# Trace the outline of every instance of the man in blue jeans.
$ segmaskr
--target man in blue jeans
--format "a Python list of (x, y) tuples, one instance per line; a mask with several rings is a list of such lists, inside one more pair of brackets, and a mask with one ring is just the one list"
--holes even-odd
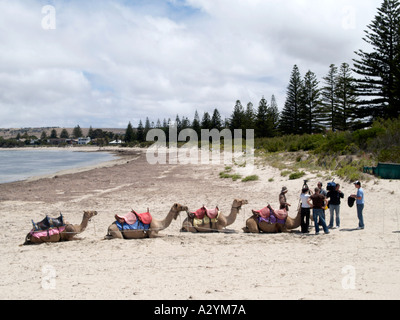
[[(315, 188), (315, 193), (309, 197), (307, 201), (309, 205), (313, 208), (313, 216), (315, 228), (316, 235), (320, 234), (319, 233), (319, 224), (321, 224), (325, 233), (326, 234), (330, 234), (323, 216), (324, 210), (323, 208), (326, 206), (326, 198), (321, 193), (320, 195), (320, 190), (319, 188)], [(318, 224), (318, 220), (319, 218), (319, 222)]]
[(354, 194), (350, 196), (356, 199), (357, 211), (357, 213), (359, 221), (359, 227), (356, 229), (359, 230), (363, 230), (365, 226), (364, 223), (363, 217), (364, 201), (364, 192), (362, 188), (361, 189), (361, 185), (360, 181), (356, 181), (354, 184), (357, 189), (357, 194)]
[(328, 226), (329, 229), (333, 228), (334, 220), (334, 214), (336, 211), (336, 227), (340, 229), (340, 207), (341, 201), (339, 199), (344, 198), (344, 194), (340, 190), (340, 184), (336, 184), (335, 190), (332, 190), (327, 193), (327, 198), (330, 198), (329, 206), (330, 212), (330, 222)]

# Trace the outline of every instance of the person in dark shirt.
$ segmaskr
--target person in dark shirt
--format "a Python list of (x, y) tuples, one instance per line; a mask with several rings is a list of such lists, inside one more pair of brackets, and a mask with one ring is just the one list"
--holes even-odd
[(324, 209), (323, 209), (326, 205), (326, 197), (320, 194), (320, 190), (319, 188), (315, 188), (315, 194), (311, 195), (309, 199), (308, 200), (309, 205), (313, 208), (313, 216), (315, 228), (316, 235), (320, 234), (319, 233), (319, 223), (321, 224), (325, 233), (325, 234), (329, 234), (329, 231), (325, 221), (323, 217), (323, 213)]
[(336, 228), (340, 228), (340, 210), (341, 198), (344, 198), (344, 194), (340, 190), (340, 184), (337, 184), (335, 190), (329, 191), (327, 194), (327, 198), (331, 199), (330, 200), (329, 203), (330, 217), (330, 221), (328, 227), (329, 228), (333, 228), (334, 220), (334, 214), (336, 211)]

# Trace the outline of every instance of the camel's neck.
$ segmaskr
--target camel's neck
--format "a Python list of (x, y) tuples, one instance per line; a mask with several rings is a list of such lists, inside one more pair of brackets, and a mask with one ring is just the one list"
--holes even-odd
[(89, 220), (90, 220), (88, 216), (87, 218), (86, 215), (84, 215), (81, 223), (78, 227), (79, 227), (79, 231), (78, 229), (77, 232), (83, 232), (87, 227)]
[(287, 228), (293, 230), (291, 229), (295, 229), (301, 226), (301, 208), (299, 208), (298, 211), (297, 216), (293, 219), (289, 217), (288, 216), (287, 223)]
[(164, 230), (164, 229), (168, 228), (171, 223), (173, 219), (173, 218), (177, 212), (177, 211), (172, 208), (171, 209), (170, 211), (164, 220), (160, 221), (160, 230)]
[(227, 226), (231, 225), (235, 222), (240, 209), (239, 207), (232, 206), (231, 210), (230, 215), (226, 217), (227, 222)]

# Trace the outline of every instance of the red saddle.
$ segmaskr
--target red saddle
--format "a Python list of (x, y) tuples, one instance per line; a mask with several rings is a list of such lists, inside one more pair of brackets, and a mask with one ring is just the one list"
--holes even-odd
[(204, 205), (203, 207), (199, 209), (195, 212), (190, 213), (195, 216), (194, 217), (201, 220), (204, 219), (204, 218), (206, 214), (208, 218), (213, 219), (217, 218), (219, 212), (219, 208), (217, 207), (214, 209), (207, 209)]
[(256, 214), (262, 218), (267, 220), (270, 218), (271, 214), (275, 216), (277, 219), (282, 220), (286, 220), (288, 216), (288, 211), (287, 213), (286, 209), (275, 210), (270, 206), (268, 206), (258, 211), (254, 210), (253, 209), (253, 213)]
[(138, 218), (143, 224), (151, 224), (152, 220), (152, 216), (149, 212), (141, 213), (136, 213), (133, 209), (132, 211), (124, 216), (119, 215), (115, 215), (115, 219), (119, 222), (122, 223), (126, 223), (129, 225), (134, 225)]
[(253, 210), (253, 214), (254, 213), (265, 219), (268, 219), (270, 217), (271, 211), (269, 208), (270, 207), (266, 207), (262, 209), (257, 211), (255, 210)]

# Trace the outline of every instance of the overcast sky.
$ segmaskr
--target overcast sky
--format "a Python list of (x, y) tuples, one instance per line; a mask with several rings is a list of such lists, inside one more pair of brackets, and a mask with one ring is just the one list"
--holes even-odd
[(298, 65), (303, 77), (308, 70), (315, 72), (320, 80), (327, 74), (330, 64), (352, 63), (354, 51), (365, 47), (363, 32), (376, 14), (382, 0), (140, 0), (88, 1), (66, 0), (0, 0), (0, 128), (47, 126), (72, 127), (76, 126), (97, 128), (126, 127), (129, 121), (136, 127), (140, 119), (144, 122), (147, 116), (153, 121), (186, 116), (192, 121), (196, 108), (201, 118), (205, 111), (211, 112), (217, 107), (223, 117), (229, 117), (237, 99), (245, 106), (250, 102), (256, 107), (263, 95), (269, 102), (273, 93), (276, 97), (279, 109), (283, 108), (289, 79), (294, 64)]

